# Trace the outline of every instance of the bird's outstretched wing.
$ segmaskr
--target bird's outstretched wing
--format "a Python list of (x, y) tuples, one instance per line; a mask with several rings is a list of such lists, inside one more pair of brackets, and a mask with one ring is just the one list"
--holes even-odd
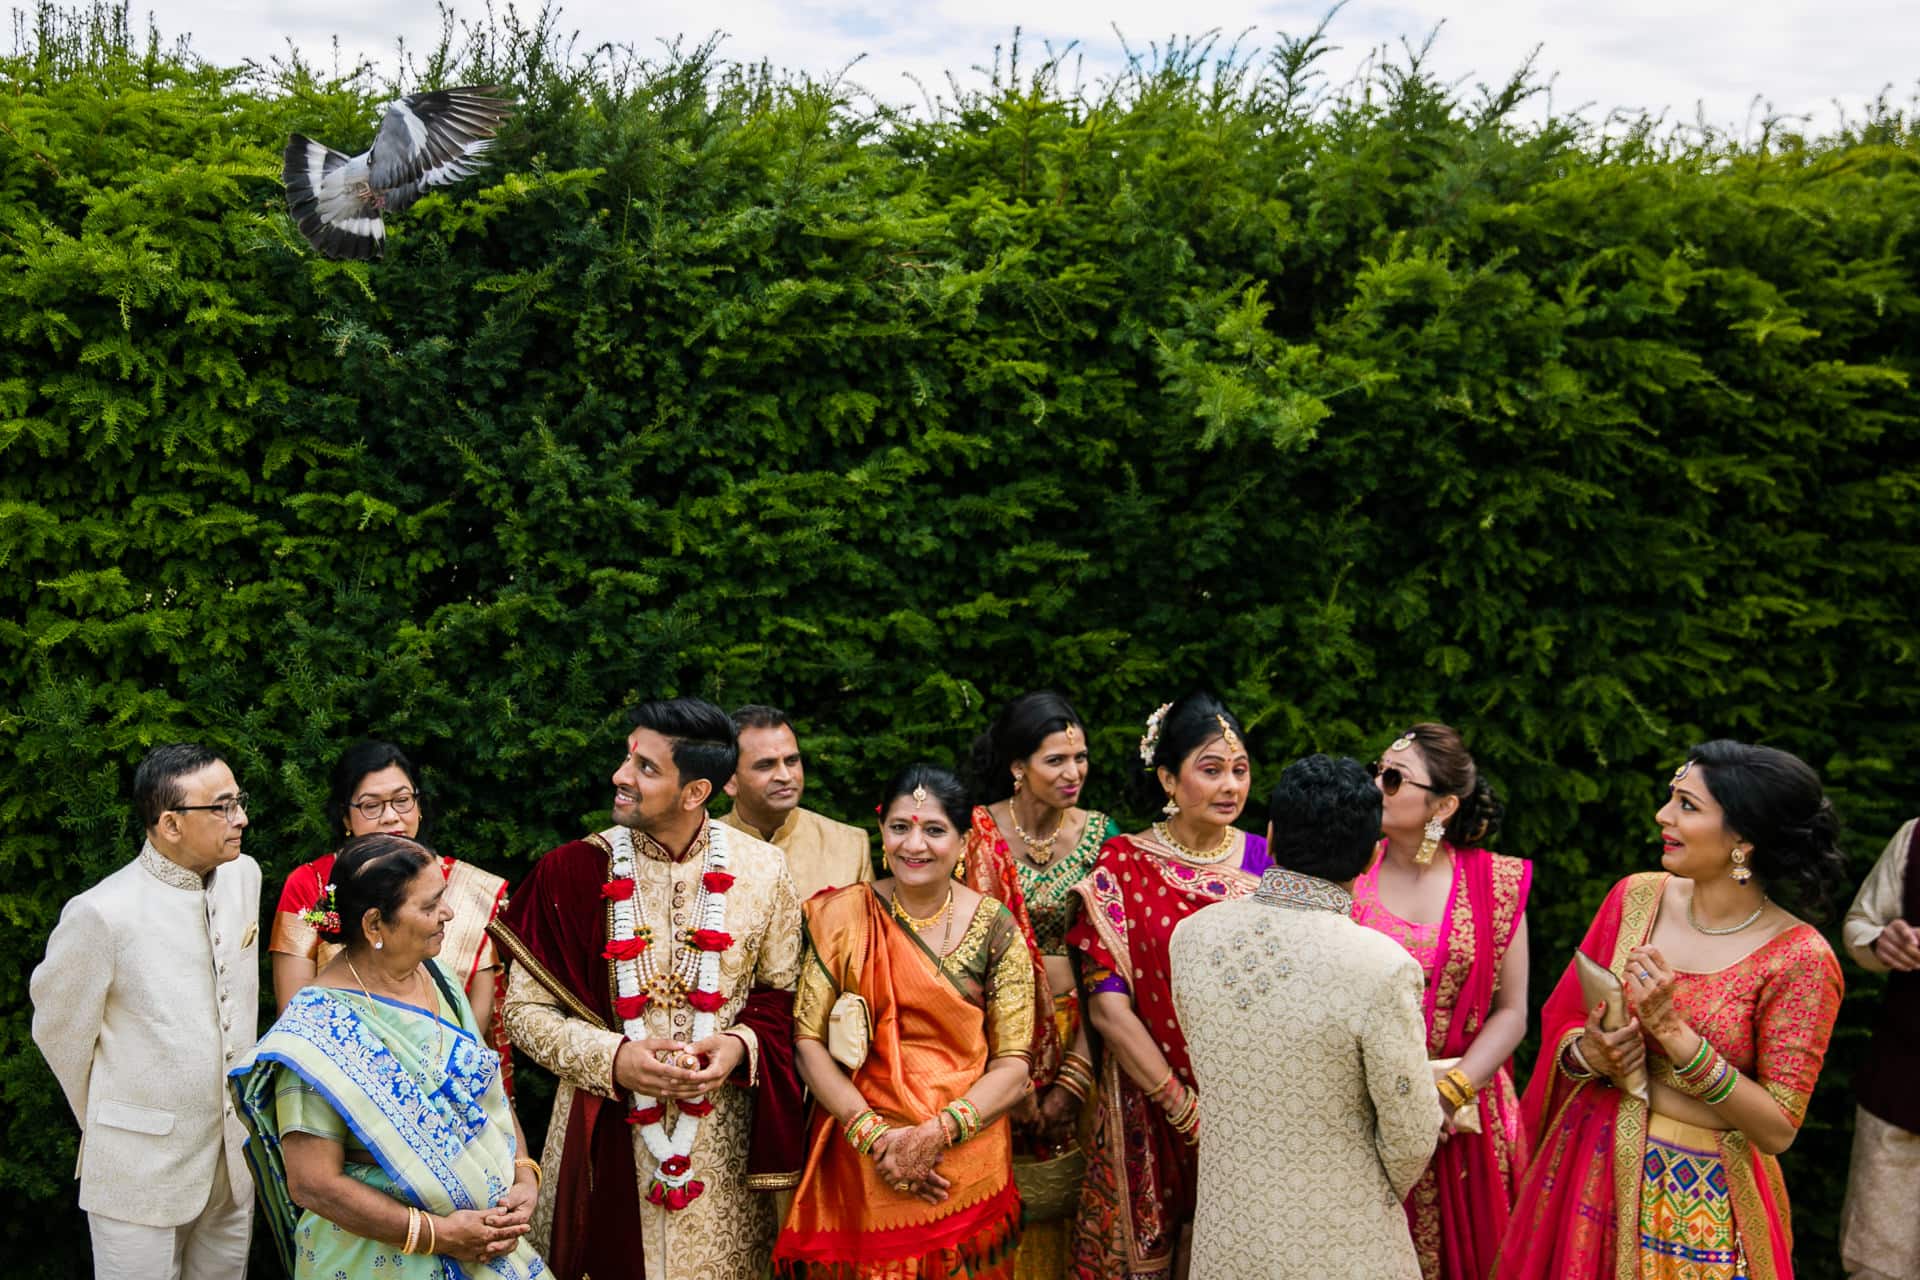
[(329, 258), (378, 259), (384, 250), (384, 228), (377, 205), (371, 204), (366, 195), (366, 156), (349, 157), (299, 134), (292, 135), (283, 153), (283, 176), (290, 213), (302, 234), (316, 250)]
[(450, 183), (475, 172), (499, 125), (513, 113), (515, 103), (500, 96), (496, 86), (470, 86), (408, 95), (388, 105), (369, 156), (369, 184), (383, 195), (387, 210), (404, 208), (431, 187)]

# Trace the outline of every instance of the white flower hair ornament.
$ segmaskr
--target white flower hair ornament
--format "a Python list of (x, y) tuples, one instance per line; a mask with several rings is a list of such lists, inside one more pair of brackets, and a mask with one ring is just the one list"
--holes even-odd
[(1139, 742), (1139, 755), (1143, 765), (1151, 769), (1164, 718), (1173, 704), (1169, 702), (1161, 705), (1147, 719), (1144, 733)]

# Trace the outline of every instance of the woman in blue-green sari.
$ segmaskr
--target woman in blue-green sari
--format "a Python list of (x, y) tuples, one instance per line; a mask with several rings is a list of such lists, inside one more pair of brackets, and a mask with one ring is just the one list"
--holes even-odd
[(523, 1137), (501, 1083), (498, 1053), (487, 1047), (459, 984), (434, 961), (453, 911), (445, 904), (446, 881), (427, 848), (401, 835), (377, 834), (352, 839), (341, 849), (314, 924), (345, 949), (300, 990), (248, 1060), (230, 1072), (230, 1084), (249, 1131), (248, 1157), (276, 1244), (293, 1280), (393, 1274), (439, 1280), (473, 1277), (531, 1278), (547, 1274), (543, 1262), (525, 1241), (537, 1194), (539, 1165), (522, 1153)]

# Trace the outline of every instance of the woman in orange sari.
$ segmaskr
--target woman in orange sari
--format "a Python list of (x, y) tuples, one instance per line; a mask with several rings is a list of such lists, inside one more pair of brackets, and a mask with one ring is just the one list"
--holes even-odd
[[(510, 1097), (512, 1092), (511, 1049), (500, 1019), (505, 977), (485, 928), (506, 904), (507, 881), (452, 857), (438, 859), (447, 884), (446, 902), (455, 910), (438, 961), (460, 980), (487, 1045), (501, 1055), (501, 1080)], [(392, 743), (367, 740), (347, 749), (334, 767), (327, 806), (327, 819), (343, 840), (378, 833), (421, 839), (426, 811), (417, 770), (408, 756)], [(309, 919), (331, 883), (336, 854), (331, 852), (295, 868), (285, 883), (276, 909), (269, 945), (276, 1008), (283, 1013), (291, 1000), (341, 949), (325, 941)]]
[[(1525, 1157), (1520, 1108), (1508, 1061), (1526, 1032), (1528, 953), (1525, 911), (1533, 869), (1524, 859), (1491, 853), (1484, 847), (1497, 836), (1502, 807), (1454, 728), (1431, 722), (1414, 725), (1391, 744), (1371, 770), (1383, 798), (1381, 847), (1375, 862), (1353, 885), (1353, 919), (1396, 940), (1419, 961), (1427, 979), (1424, 1000), (1429, 1056), (1436, 1064), (1437, 1125), (1443, 1130), (1433, 1161), (1405, 1199), (1405, 1208), (1424, 1280), (1486, 1280), (1498, 1252)], [(1462, 1097), (1471, 1107), (1472, 1124), (1459, 1131), (1454, 1122)]]
[(1153, 713), (1141, 742), (1142, 782), (1164, 798), (1166, 819), (1145, 831), (1109, 839), (1092, 874), (1076, 887), (1084, 906), (1067, 940), (1081, 952), (1090, 1021), (1105, 1046), (1097, 1110), (1075, 1226), (1071, 1274), (1081, 1280), (1155, 1280), (1178, 1272), (1195, 1213), (1201, 1101), (1172, 999), (1168, 945), (1179, 922), (1212, 903), (1249, 896), (1271, 863), (1265, 839), (1234, 827), (1249, 795), (1251, 766), (1238, 721), (1213, 695), (1195, 691)]
[(786, 1280), (1007, 1280), (1020, 1232), (1020, 1201), (1011, 1179), (1011, 1142), (1005, 1113), (1026, 1094), (1034, 1019), (1033, 958), (1005, 906), (955, 882), (972, 814), (962, 784), (946, 769), (914, 764), (892, 779), (881, 807), (881, 836), (891, 878), (823, 893), (805, 904), (808, 945), (794, 1007), (797, 1062), (818, 1103), (804, 1172), (774, 1252), (775, 1275)]
[(1031, 1078), (1035, 1102), (1014, 1113), (1014, 1174), (1024, 1202), (1024, 1226), (1015, 1280), (1064, 1280), (1070, 1259), (1071, 1229), (1085, 1163), (1082, 1141), (1092, 1119), (1094, 1076), (1092, 1053), (1066, 937), (1081, 904), (1074, 887), (1092, 871), (1104, 843), (1119, 831), (1107, 814), (1080, 807), (1090, 765), (1085, 724), (1061, 695), (1045, 690), (1027, 693), (1008, 704), (973, 744), (970, 766), (977, 804), (967, 842), (966, 883), (1006, 904), (1032, 948), (1036, 963), (1036, 1019)]
[(1658, 813), (1665, 871), (1628, 876), (1610, 891), (1579, 950), (1620, 980), (1633, 1016), (1617, 1031), (1602, 1029), (1603, 1002), (1587, 1009), (1576, 967), (1570, 966), (1543, 1010), (1543, 1050), (1522, 1107), (1536, 1144), (1496, 1264), (1496, 1277), (1548, 1280), (1792, 1280), (1791, 1213), (1777, 1158), (1794, 1140), (1815, 1084), (1843, 993), (1838, 963), (1819, 932), (1773, 899), (1792, 895), (1812, 914), (1822, 909), (1827, 888), (1844, 874), (1834, 814), (1815, 771), (1787, 752), (1722, 740), (1696, 746), (1673, 778), (1667, 803)]

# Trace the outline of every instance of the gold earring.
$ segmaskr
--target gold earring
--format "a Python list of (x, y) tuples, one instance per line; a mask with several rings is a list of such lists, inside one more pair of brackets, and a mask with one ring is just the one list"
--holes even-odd
[(1025, 773), (1019, 773), (1014, 775), (1013, 791), (1016, 796), (1023, 790)]
[(1436, 816), (1429, 819), (1425, 826), (1423, 833), (1424, 838), (1414, 857), (1416, 864), (1423, 866), (1430, 864), (1437, 852), (1441, 838), (1444, 833), (1444, 823)]
[(964, 882), (966, 870), (966, 859), (964, 851), (957, 861), (952, 876), (953, 880)]
[(1169, 792), (1167, 801), (1163, 808), (1163, 813), (1170, 818), (1180, 814), (1181, 808), (1171, 792)]
[(1752, 879), (1753, 873), (1745, 864), (1747, 856), (1746, 851), (1736, 845), (1732, 850), (1731, 857), (1733, 868), (1729, 877), (1737, 884), (1745, 885)]

